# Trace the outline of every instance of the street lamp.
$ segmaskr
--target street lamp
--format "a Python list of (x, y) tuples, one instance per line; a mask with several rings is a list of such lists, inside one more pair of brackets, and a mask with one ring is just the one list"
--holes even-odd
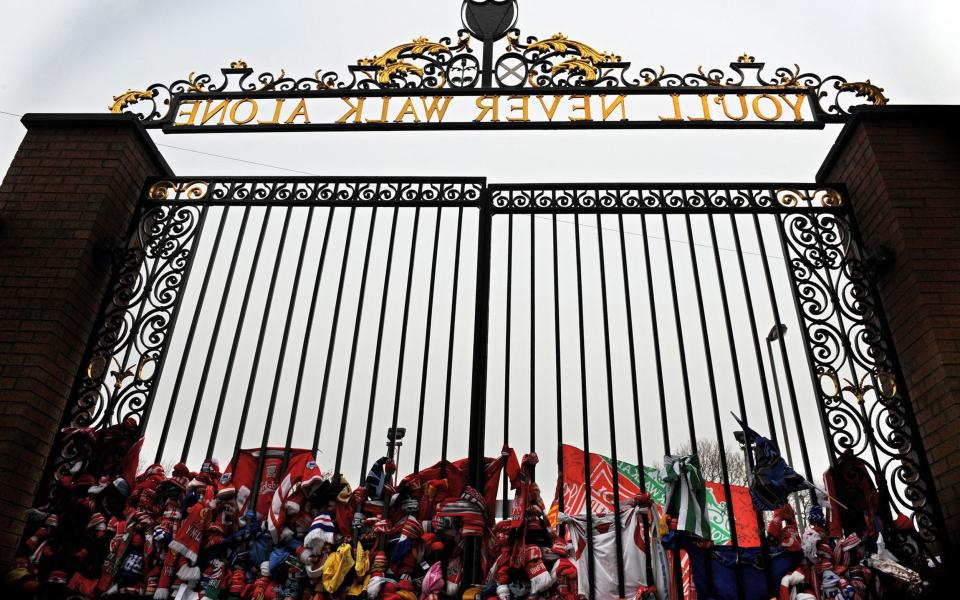
[[(405, 436), (407, 430), (403, 427), (396, 427), (398, 428), (388, 427), (387, 437), (388, 457), (393, 460), (395, 465), (399, 465), (399, 458), (400, 448), (403, 445), (402, 440)], [(397, 454), (394, 456), (394, 451)]]
[(773, 342), (784, 339), (788, 328), (785, 324), (780, 323), (773, 326), (766, 338), (769, 359), (771, 367), (774, 386), (779, 412), (781, 428), (783, 433), (788, 462), (792, 465), (793, 463), (790, 443), (786, 425), (785, 416), (777, 371), (772, 346)]
[[(770, 363), (779, 412), (780, 422), (788, 463), (792, 468), (793, 464), (791, 446), (789, 436), (786, 424), (785, 416), (777, 371), (772, 348), (773, 342), (778, 341), (784, 342), (787, 331), (787, 327), (784, 323), (774, 324), (766, 338), (769, 361)], [(795, 496), (795, 506), (798, 519), (802, 518), (799, 501)]]

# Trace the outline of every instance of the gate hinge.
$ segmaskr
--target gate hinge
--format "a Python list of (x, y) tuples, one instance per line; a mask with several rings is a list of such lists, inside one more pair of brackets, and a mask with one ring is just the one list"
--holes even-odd
[(112, 271), (118, 268), (124, 260), (124, 248), (119, 239), (110, 237), (102, 237), (95, 240), (92, 249), (92, 253), (95, 265), (105, 267)]
[(883, 245), (875, 247), (868, 247), (863, 249), (862, 265), (865, 276), (870, 283), (876, 284), (886, 275), (892, 270), (895, 263), (895, 254), (889, 247)]

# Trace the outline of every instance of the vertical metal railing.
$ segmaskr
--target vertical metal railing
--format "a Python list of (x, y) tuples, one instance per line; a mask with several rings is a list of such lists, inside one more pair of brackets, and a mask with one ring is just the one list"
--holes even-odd
[[(81, 373), (65, 426), (107, 427), (131, 419), (146, 436), (147, 454), (158, 463), (236, 460), (242, 451), (257, 450), (256, 490), (269, 452), (279, 452), (284, 472), (294, 448), (306, 448), (338, 474), (357, 471), (360, 485), (379, 452), (379, 430), (387, 430), (385, 456), (398, 458), (403, 427), (415, 428), (413, 455), (401, 475), (441, 461), (469, 458), (469, 484), (484, 488), (484, 457), (497, 456), (501, 445), (551, 456), (535, 470), (540, 483), (558, 480), (557, 511), (580, 511), (585, 522), (586, 586), (592, 600), (602, 575), (619, 598), (650, 578), (651, 523), (643, 513), (642, 536), (648, 559), (641, 577), (627, 571), (628, 540), (620, 515), (635, 505), (630, 493), (663, 494), (658, 455), (695, 454), (715, 459), (709, 536), (719, 550), (698, 555), (694, 547), (673, 546), (673, 585), (684, 588), (690, 561), (703, 560), (707, 574), (725, 567), (719, 549), (731, 550), (738, 597), (757, 576), (744, 540), (753, 535), (765, 586), (775, 591), (762, 513), (740, 521), (733, 506), (753, 467), (750, 451), (740, 461), (731, 411), (745, 424), (799, 453), (803, 477), (813, 481), (845, 452), (863, 458), (890, 499), (890, 510), (912, 517), (929, 552), (942, 554), (942, 520), (900, 369), (842, 190), (826, 186), (770, 184), (678, 185), (488, 185), (477, 179), (427, 179), (194, 178), (151, 182)], [(64, 435), (51, 473), (76, 469), (84, 454)], [(767, 321), (797, 334), (777, 337), (778, 354), (765, 359), (759, 338)], [(595, 536), (612, 515), (613, 551), (610, 565), (598, 563)], [(464, 548), (464, 577), (471, 582), (481, 581), (479, 543)], [(583, 452), (582, 473), (565, 470), (564, 450), (578, 445)], [(567, 481), (583, 482), (577, 507), (568, 504)], [(772, 396), (787, 395), (778, 434)], [(591, 452), (607, 457), (611, 481), (604, 481)], [(509, 517), (508, 484), (502, 480), (500, 519)], [(621, 479), (634, 460), (635, 482)], [(102, 367), (117, 358), (117, 370)]]

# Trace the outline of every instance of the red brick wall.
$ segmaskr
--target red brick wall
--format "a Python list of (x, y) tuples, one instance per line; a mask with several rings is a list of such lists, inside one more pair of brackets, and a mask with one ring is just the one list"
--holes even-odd
[(893, 269), (879, 279), (879, 289), (898, 352), (949, 531), (955, 544), (960, 543), (960, 107), (888, 107), (861, 113), (842, 133), (818, 177), (825, 181), (845, 183), (867, 247), (887, 246), (896, 255)]
[(23, 511), (31, 506), (109, 278), (109, 259), (96, 248), (112, 246), (125, 235), (145, 177), (170, 172), (166, 164), (140, 126), (126, 116), (29, 115), (23, 119), (28, 131), (0, 187), (0, 482), (0, 565), (10, 559), (23, 529)]

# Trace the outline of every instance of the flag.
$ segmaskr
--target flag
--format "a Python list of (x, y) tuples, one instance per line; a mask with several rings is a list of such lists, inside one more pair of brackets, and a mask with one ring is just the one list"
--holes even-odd
[(783, 460), (776, 442), (762, 436), (745, 425), (734, 415), (746, 434), (747, 440), (752, 441), (753, 463), (752, 481), (750, 491), (754, 506), (759, 510), (775, 510), (787, 502), (787, 497), (790, 493), (810, 488), (810, 484)]
[[(742, 547), (760, 547), (760, 538), (757, 527), (757, 517), (753, 507), (749, 490), (744, 486), (730, 485), (731, 498), (727, 498), (722, 483), (706, 481), (706, 514), (710, 529), (710, 538), (716, 545), (732, 544), (732, 530), (728, 516), (728, 503), (732, 503), (738, 536), (738, 544)], [(560, 498), (563, 497), (563, 512), (569, 515), (585, 514), (586, 507), (586, 487), (584, 481), (584, 452), (575, 446), (563, 445), (561, 457), (562, 463), (562, 479), (558, 478), (556, 495), (548, 512), (548, 520), (556, 527)], [(621, 503), (623, 507), (641, 491), (640, 482), (643, 476), (646, 489), (655, 504), (662, 507), (666, 500), (666, 484), (661, 480), (657, 469), (650, 467), (641, 467), (618, 460), (616, 471), (620, 492)], [(596, 514), (613, 511), (613, 483), (614, 470), (612, 460), (592, 452), (589, 456), (592, 511)]]
[[(596, 598), (618, 598), (618, 584), (616, 542), (616, 530), (613, 513), (608, 513), (593, 519), (593, 529), (594, 563)], [(634, 598), (638, 585), (647, 585), (646, 570), (646, 549), (644, 545), (640, 508), (632, 508), (620, 512), (622, 533), (621, 537), (625, 598)], [(572, 516), (566, 521), (569, 534), (575, 550), (573, 559), (577, 567), (579, 594), (590, 597), (588, 572), (589, 566), (589, 554), (587, 550), (587, 525), (585, 516)]]
[[(416, 479), (424, 484), (432, 480), (440, 479), (441, 472), (445, 471), (447, 483), (447, 494), (451, 497), (460, 497), (467, 484), (469, 469), (469, 459), (464, 458), (453, 462), (439, 462), (418, 472), (406, 476), (403, 481), (410, 482)], [(492, 516), (499, 490), (501, 472), (517, 461), (515, 453), (512, 449), (505, 447), (501, 455), (495, 458), (484, 457), (484, 485), (482, 490), (478, 490), (483, 497), (488, 509), (488, 515)]]

